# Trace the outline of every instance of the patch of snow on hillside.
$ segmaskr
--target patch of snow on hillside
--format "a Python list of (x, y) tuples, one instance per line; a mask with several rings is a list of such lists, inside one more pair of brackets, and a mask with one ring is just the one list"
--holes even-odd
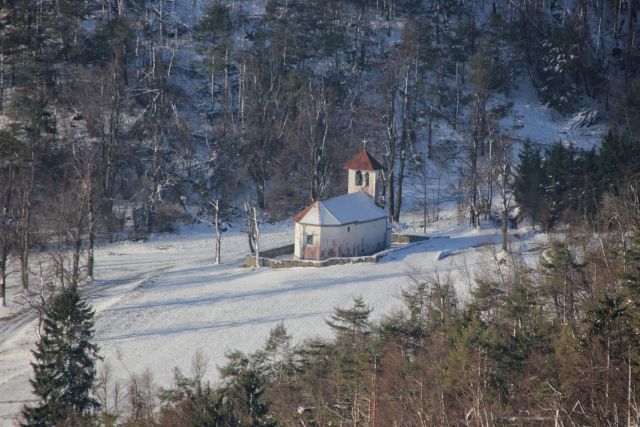
[(509, 95), (509, 99), (513, 100), (514, 104), (510, 114), (502, 120), (502, 125), (522, 140), (528, 139), (535, 143), (549, 145), (559, 141), (565, 144), (570, 144), (587, 149), (598, 145), (606, 131), (606, 127), (597, 121), (597, 110), (585, 109), (569, 117), (563, 117), (552, 108), (541, 103), (531, 81), (524, 75), (516, 84), (516, 88)]

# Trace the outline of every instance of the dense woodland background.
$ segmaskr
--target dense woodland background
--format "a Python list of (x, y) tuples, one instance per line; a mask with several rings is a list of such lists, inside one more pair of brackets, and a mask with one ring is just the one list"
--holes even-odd
[[(275, 331), (263, 353), (231, 356), (224, 387), (211, 389), (196, 372), (194, 379), (179, 375), (177, 388), (163, 395), (164, 409), (159, 417), (153, 392), (145, 396), (144, 381), (132, 382), (130, 411), (125, 414), (102, 401), (104, 410), (134, 425), (179, 425), (186, 416), (198, 425), (266, 425), (278, 419), (282, 424), (452, 425), (541, 424), (632, 425), (640, 419), (636, 400), (639, 368), (640, 202), (640, 6), (636, 0), (460, 0), (176, 1), (162, 0), (0, 0), (0, 299), (4, 303), (6, 276), (14, 268), (25, 291), (32, 287), (33, 254), (49, 253), (52, 284), (75, 284), (93, 273), (93, 247), (98, 242), (118, 238), (129, 221), (136, 237), (170, 229), (175, 221), (210, 220), (214, 207), (226, 222), (239, 215), (246, 200), (259, 208), (264, 219), (284, 219), (311, 201), (344, 192), (343, 161), (365, 145), (385, 164), (384, 199), (391, 221), (399, 222), (407, 181), (424, 189), (436, 170), (446, 177), (445, 190), (472, 226), (495, 215), (503, 225), (528, 220), (550, 234), (552, 243), (536, 272), (507, 257), (479, 281), (471, 304), (460, 306), (446, 277), (416, 278), (406, 297), (406, 310), (374, 326), (367, 322), (366, 301), (335, 314), (336, 341), (289, 347), (285, 330)], [(610, 130), (599, 147), (587, 151), (579, 146), (524, 141), (503, 126), (516, 80), (526, 78), (534, 85), (539, 99), (563, 115), (579, 117), (581, 127), (603, 122)], [(421, 202), (426, 220), (435, 220), (425, 191)], [(436, 129), (448, 129), (449, 138), (435, 138)]]

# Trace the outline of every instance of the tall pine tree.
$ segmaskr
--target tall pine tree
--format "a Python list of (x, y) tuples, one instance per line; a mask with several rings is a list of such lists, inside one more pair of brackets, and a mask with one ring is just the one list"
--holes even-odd
[(252, 359), (237, 351), (226, 355), (229, 361), (224, 367), (220, 368), (220, 373), (226, 383), (221, 390), (220, 420), (223, 425), (245, 427), (272, 427), (276, 425), (263, 396), (265, 389), (265, 381), (256, 368)]
[(91, 307), (81, 299), (76, 286), (66, 288), (54, 297), (43, 313), (43, 332), (33, 353), (35, 360), (32, 364), (35, 376), (30, 381), (39, 402), (34, 406), (25, 406), (23, 410), (24, 426), (70, 425), (99, 407), (99, 403), (90, 394), (96, 375), (95, 362), (99, 359), (97, 346), (92, 343), (94, 332), (94, 313)]
[(539, 148), (535, 146), (530, 142), (526, 140), (519, 155), (520, 162), (517, 168), (517, 173), (514, 183), (514, 196), (521, 209), (521, 216), (530, 218), (533, 223), (537, 224), (541, 223), (544, 209), (544, 203), (543, 201), (545, 181), (542, 156)]
[(371, 326), (369, 320), (369, 316), (372, 310), (365, 303), (361, 296), (353, 297), (353, 306), (348, 309), (335, 308), (335, 314), (331, 315), (329, 320), (324, 320), (335, 332), (337, 336), (341, 336), (350, 337), (354, 344), (359, 337), (364, 338), (370, 334), (371, 330)]

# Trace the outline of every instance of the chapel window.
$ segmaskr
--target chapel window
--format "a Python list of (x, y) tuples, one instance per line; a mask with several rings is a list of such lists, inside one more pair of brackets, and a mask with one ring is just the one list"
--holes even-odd
[(365, 186), (369, 186), (369, 173), (367, 173), (369, 172), (365, 173)]
[(361, 171), (357, 171), (355, 175), (355, 185), (358, 186), (362, 186), (363, 180), (363, 179)]

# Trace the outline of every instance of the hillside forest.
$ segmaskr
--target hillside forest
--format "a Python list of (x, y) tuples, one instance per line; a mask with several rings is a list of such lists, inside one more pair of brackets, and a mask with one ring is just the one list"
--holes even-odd
[[(40, 294), (42, 316), (54, 315), (57, 290), (73, 288), (93, 277), (95, 245), (124, 238), (143, 239), (152, 233), (172, 231), (180, 222), (210, 222), (219, 234), (248, 213), (257, 212), (261, 222), (285, 220), (311, 202), (344, 192), (344, 161), (364, 147), (383, 163), (384, 206), (392, 223), (399, 224), (408, 205), (421, 211), (423, 226), (437, 220), (440, 202), (455, 203), (460, 222), (476, 228), (485, 220), (501, 225), (503, 254), (475, 282), (471, 300), (462, 304), (448, 275), (412, 276), (403, 295), (404, 309), (373, 322), (364, 296), (327, 319), (336, 338), (294, 345), (284, 327), (274, 328), (263, 349), (253, 354), (231, 353), (217, 385), (205, 381), (203, 357), (196, 354), (192, 374), (175, 371), (176, 387), (158, 390), (149, 377), (133, 376), (123, 404), (114, 406), (107, 380), (88, 362), (92, 397), (85, 405), (65, 407), (53, 424), (156, 425), (478, 425), (639, 425), (640, 361), (640, 5), (637, 0), (107, 0), (0, 0), (0, 305), (6, 305), (7, 276), (12, 274), (26, 295), (46, 282), (51, 294)], [(547, 142), (519, 135), (512, 119), (516, 91), (523, 84), (532, 87), (537, 101), (584, 130), (599, 125), (604, 131), (595, 146), (576, 141)], [(537, 269), (510, 255), (507, 229), (524, 224), (549, 235)]]

